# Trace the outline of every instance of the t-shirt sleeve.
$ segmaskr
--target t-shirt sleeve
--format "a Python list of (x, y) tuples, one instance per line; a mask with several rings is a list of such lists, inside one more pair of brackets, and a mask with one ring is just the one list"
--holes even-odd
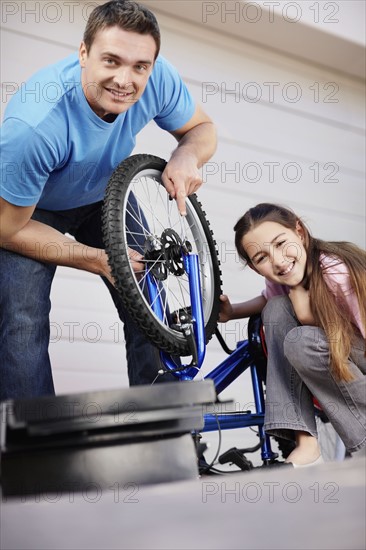
[(157, 61), (157, 68), (155, 77), (159, 87), (159, 93), (161, 101), (161, 107), (160, 112), (153, 118), (159, 127), (168, 131), (173, 131), (178, 129), (185, 125), (193, 116), (195, 109), (195, 103), (191, 94), (177, 71), (167, 60), (160, 56)]
[(1, 175), (0, 196), (7, 201), (17, 206), (30, 206), (37, 203), (50, 174), (57, 164), (55, 152), (50, 144), (34, 129), (27, 124), (15, 118), (8, 118), (1, 127)]
[(289, 287), (274, 282), (267, 279), (265, 279), (265, 288), (261, 293), (267, 301), (274, 297), (275, 296), (288, 295), (289, 293)]

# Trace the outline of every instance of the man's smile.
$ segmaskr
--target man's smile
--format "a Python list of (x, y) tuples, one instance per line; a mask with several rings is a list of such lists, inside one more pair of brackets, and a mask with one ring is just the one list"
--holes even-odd
[(133, 97), (135, 95), (135, 91), (126, 91), (118, 90), (114, 88), (110, 87), (105, 87), (105, 90), (112, 96), (115, 101), (122, 101), (122, 102), (129, 98)]

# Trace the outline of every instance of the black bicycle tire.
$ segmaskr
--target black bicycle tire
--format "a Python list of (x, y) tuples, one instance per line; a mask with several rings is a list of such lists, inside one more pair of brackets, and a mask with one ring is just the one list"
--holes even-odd
[[(146, 306), (137, 287), (136, 280), (132, 273), (127, 253), (127, 245), (124, 230), (124, 215), (123, 206), (126, 196), (129, 192), (130, 182), (137, 177), (139, 173), (145, 170), (155, 170), (162, 173), (166, 165), (166, 161), (153, 155), (137, 154), (126, 159), (116, 168), (108, 182), (102, 209), (102, 225), (105, 248), (115, 285), (124, 306), (139, 328), (150, 341), (161, 350), (173, 355), (190, 355), (189, 346), (184, 336), (180, 333), (164, 327), (157, 320), (152, 310)], [(210, 340), (217, 326), (220, 305), (219, 300), (222, 286), (220, 264), (217, 248), (209, 222), (196, 195), (192, 194), (188, 199), (198, 218), (206, 240), (211, 258), (213, 270), (213, 290), (212, 309), (205, 325), (206, 343)]]

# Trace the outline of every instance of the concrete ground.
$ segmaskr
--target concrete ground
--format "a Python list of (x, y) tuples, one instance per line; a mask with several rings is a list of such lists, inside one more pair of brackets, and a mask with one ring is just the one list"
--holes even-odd
[(119, 487), (115, 485), (103, 491), (95, 487), (83, 494), (45, 495), (2, 500), (0, 514), (1, 550), (47, 550), (172, 549), (182, 550), (281, 549), (321, 550), (325, 549), (364, 550), (366, 545), (365, 527), (366, 509), (366, 459), (361, 457), (348, 459), (339, 463), (328, 463), (305, 469), (282, 467), (267, 469), (255, 469), (249, 472), (204, 476), (193, 480), (141, 486), (132, 483)]

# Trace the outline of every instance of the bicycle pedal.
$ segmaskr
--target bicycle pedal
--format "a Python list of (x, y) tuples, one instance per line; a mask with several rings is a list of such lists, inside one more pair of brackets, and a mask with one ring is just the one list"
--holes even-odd
[(251, 461), (247, 459), (243, 453), (235, 447), (230, 449), (224, 453), (219, 457), (219, 463), (221, 464), (230, 463), (234, 464), (240, 468), (241, 470), (246, 471), (253, 469), (253, 465)]

